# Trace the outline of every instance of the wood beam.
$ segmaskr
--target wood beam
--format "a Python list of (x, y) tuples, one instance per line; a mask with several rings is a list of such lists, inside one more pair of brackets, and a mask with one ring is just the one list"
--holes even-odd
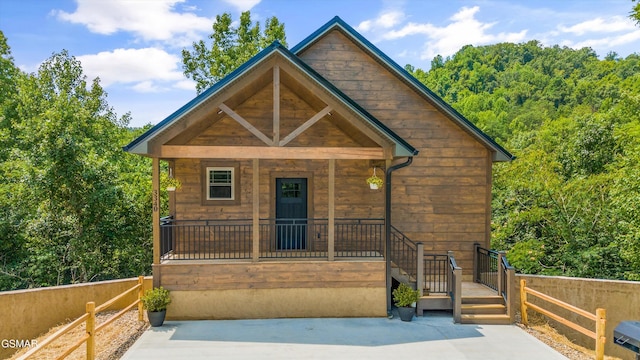
[(251, 124), (230, 108), (223, 103), (218, 106), (222, 110), (228, 115), (265, 143), (270, 146), (273, 146), (273, 141), (270, 139), (259, 130)]
[(153, 247), (153, 265), (160, 265), (160, 196), (159, 192), (160, 188), (160, 173), (159, 158), (154, 157), (152, 160), (152, 225)]
[[(345, 104), (335, 99), (323, 88), (314, 81), (306, 76), (301, 76), (294, 79), (297, 81), (318, 97), (321, 101), (335, 109), (352, 124), (359, 130), (379, 145), (385, 147), (389, 146), (389, 142), (368, 126), (364, 124), (362, 120), (355, 115), (351, 110), (343, 111), (348, 109)], [(293, 65), (286, 62), (281, 62), (280, 65), (281, 70), (291, 73), (298, 72), (299, 74), (302, 70)]]
[(275, 65), (273, 69), (273, 146), (280, 143), (280, 75), (279, 66)]
[(333, 109), (329, 106), (326, 107), (312, 117), (288, 135), (281, 141), (279, 142), (279, 146), (284, 146), (318, 121), (323, 117), (329, 113)]
[(162, 145), (160, 152), (160, 156), (164, 158), (197, 158), (220, 159), (232, 158), (239, 159), (367, 159), (380, 160), (385, 159), (385, 152), (383, 148), (359, 147), (274, 147), (252, 146), (199, 146), (177, 145)]
[(332, 262), (335, 258), (335, 159), (329, 159), (329, 163), (328, 188), (328, 260)]
[(259, 185), (260, 185), (259, 178), (259, 159), (253, 159), (253, 182), (252, 189), (253, 207), (252, 224), (253, 228), (252, 243), (253, 246), (252, 251), (252, 260), (256, 263), (259, 259), (260, 242), (259, 213), (259, 200), (260, 196)]

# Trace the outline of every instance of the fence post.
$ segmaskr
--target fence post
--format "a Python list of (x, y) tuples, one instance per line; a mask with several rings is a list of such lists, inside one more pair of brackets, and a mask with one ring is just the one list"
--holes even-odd
[(86, 321), (86, 332), (88, 336), (86, 343), (86, 360), (95, 360), (95, 302), (88, 302), (86, 305), (86, 311), (89, 315)]
[(525, 279), (521, 279), (520, 284), (520, 291), (521, 313), (521, 319), (522, 323), (526, 326), (528, 326), (527, 308), (526, 303), (527, 299), (527, 295), (525, 289), (526, 285), (526, 281)]
[(605, 332), (606, 324), (606, 310), (599, 307), (596, 311), (596, 341), (595, 348), (596, 360), (604, 360), (604, 350), (606, 342)]
[(140, 285), (138, 293), (138, 301), (139, 299), (138, 308), (138, 319), (139, 321), (143, 321), (143, 304), (141, 300), (142, 297), (144, 293), (144, 276), (139, 276), (138, 279), (138, 284)]
[(419, 296), (422, 297), (423, 295), (423, 290), (425, 285), (424, 278), (424, 245), (421, 241), (416, 244), (417, 249), (416, 250), (417, 254), (416, 273), (416, 288), (419, 292)]

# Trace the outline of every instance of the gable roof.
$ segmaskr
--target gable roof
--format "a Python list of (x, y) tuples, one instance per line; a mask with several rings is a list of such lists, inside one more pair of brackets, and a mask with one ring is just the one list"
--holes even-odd
[(286, 48), (276, 41), (199, 95), (127, 145), (122, 148), (126, 151), (138, 154), (148, 154), (148, 146), (149, 142), (179, 120), (203, 104), (209, 99), (222, 91), (240, 77), (275, 53), (279, 53), (285, 59), (303, 72), (354, 113), (367, 125), (394, 145), (394, 156), (413, 156), (419, 154), (416, 149), (351, 99)]
[(298, 55), (307, 49), (326, 34), (333, 30), (337, 29), (349, 38), (372, 57), (420, 94), (429, 100), (434, 106), (487, 147), (493, 151), (493, 157), (494, 161), (511, 161), (516, 157), (505, 149), (453, 108), (447, 103), (380, 50), (339, 17), (335, 17), (299, 43), (291, 49), (291, 52)]

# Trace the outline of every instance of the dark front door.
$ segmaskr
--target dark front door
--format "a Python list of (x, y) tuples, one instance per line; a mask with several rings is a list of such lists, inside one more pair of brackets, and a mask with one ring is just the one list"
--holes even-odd
[(276, 245), (278, 250), (283, 250), (306, 249), (307, 225), (307, 178), (276, 178), (276, 228), (277, 226)]

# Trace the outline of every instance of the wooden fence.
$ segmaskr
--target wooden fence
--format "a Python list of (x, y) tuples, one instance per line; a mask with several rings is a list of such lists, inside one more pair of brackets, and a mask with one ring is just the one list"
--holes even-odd
[[(44, 340), (36, 346), (18, 358), (18, 360), (23, 360), (28, 359), (41, 350), (46, 346), (62, 336), (66, 334), (84, 322), (86, 323), (86, 333), (73, 345), (65, 350), (57, 359), (64, 359), (83, 344), (86, 343), (86, 360), (95, 360), (96, 334), (137, 305), (138, 307), (138, 320), (143, 321), (143, 305), (141, 301), (144, 288), (143, 284), (144, 280), (144, 276), (139, 276), (138, 280), (138, 284), (100, 305), (96, 307), (94, 302), (90, 302), (86, 303), (86, 312), (81, 316)], [(112, 305), (136, 290), (138, 291), (137, 299), (101, 324), (96, 327), (96, 314), (107, 309)]]
[[(604, 350), (606, 342), (605, 334), (606, 320), (606, 310), (601, 308), (596, 309), (596, 313), (593, 314), (557, 299), (532, 289), (526, 287), (526, 280), (521, 279), (520, 284), (521, 310), (522, 323), (528, 326), (528, 322), (527, 309), (530, 308), (557, 321), (562, 324), (571, 328), (595, 340), (595, 360), (604, 360)], [(585, 328), (545, 309), (537, 305), (531, 303), (527, 301), (527, 294), (530, 294), (548, 302), (575, 313), (595, 322), (595, 332)]]

